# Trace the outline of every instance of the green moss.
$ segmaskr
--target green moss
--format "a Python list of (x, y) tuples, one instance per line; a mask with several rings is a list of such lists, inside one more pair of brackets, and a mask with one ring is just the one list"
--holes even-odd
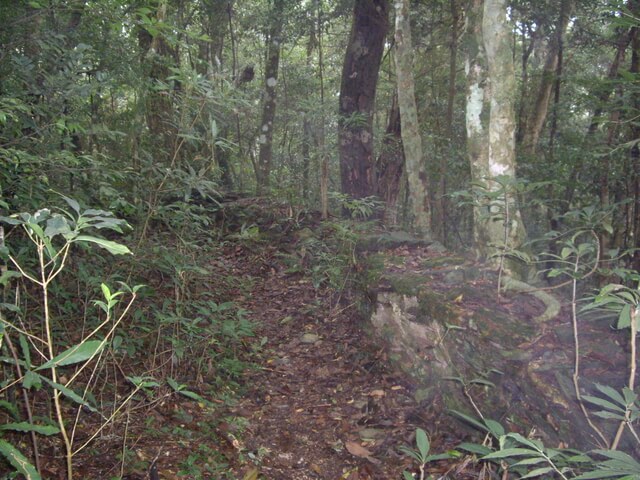
[(461, 257), (439, 257), (435, 258), (426, 259), (421, 262), (421, 267), (426, 268), (434, 268), (448, 266), (452, 266), (461, 265), (465, 263), (465, 259)]
[(387, 274), (383, 277), (388, 281), (393, 291), (401, 295), (414, 296), (418, 294), (424, 286), (425, 280), (425, 276), (417, 274), (405, 272), (400, 274)]
[(436, 320), (441, 324), (454, 323), (458, 316), (453, 307), (449, 304), (449, 300), (441, 294), (424, 290), (419, 293), (418, 298), (418, 309), (416, 317), (416, 322), (425, 324), (432, 320)]

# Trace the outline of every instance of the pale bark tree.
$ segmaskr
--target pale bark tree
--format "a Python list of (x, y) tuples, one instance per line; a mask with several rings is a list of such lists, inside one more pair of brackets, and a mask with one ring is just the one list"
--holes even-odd
[(428, 181), (423, 154), (420, 130), (415, 99), (412, 47), (409, 12), (409, 0), (395, 0), (396, 21), (395, 26), (395, 40), (396, 48), (395, 57), (398, 95), (398, 103), (401, 121), (401, 133), (409, 190), (409, 194), (415, 231), (421, 235), (430, 236), (431, 232), (431, 211), (428, 190)]
[[(469, 45), (467, 63), (468, 80), (466, 117), (472, 180), (485, 185), (490, 192), (499, 192), (503, 189), (495, 179), (499, 176), (503, 185), (515, 180), (515, 130), (516, 126), (514, 104), (516, 89), (512, 52), (510, 44), (510, 31), (508, 27), (506, 0), (484, 0), (472, 0), (469, 12)], [(495, 204), (477, 207), (474, 222), (474, 237), (478, 254), (483, 259), (504, 251), (520, 248), (527, 235), (513, 193), (507, 188), (505, 194), (497, 197), (500, 207)], [(516, 274), (512, 264), (506, 263), (506, 270), (511, 274)]]
[(257, 186), (256, 190), (258, 195), (267, 194), (270, 187), (270, 177), (272, 160), (273, 132), (276, 110), (276, 99), (281, 46), (282, 24), (282, 17), (284, 9), (284, 0), (274, 0), (269, 21), (269, 32), (267, 38), (267, 46), (265, 62), (265, 83), (263, 95), (263, 108), (258, 139), (259, 147), (259, 154), (255, 169)]
[(352, 24), (342, 72), (339, 105), (339, 143), (342, 192), (356, 198), (366, 197), (375, 194), (373, 126), (373, 114), (378, 76), (388, 25), (388, 0), (355, 0)]
[[(466, 48), (465, 71), (467, 80), (466, 93), (466, 112), (467, 152), (469, 157), (471, 177), (473, 181), (481, 181), (488, 176), (489, 152), (488, 135), (490, 106), (488, 88), (488, 74), (482, 32), (483, 0), (470, 0), (467, 11), (466, 28)], [(473, 210), (474, 223), (473, 234), (477, 256), (481, 258), (487, 256), (487, 248), (480, 248), (489, 244), (489, 240), (483, 227), (483, 219), (489, 215), (488, 208), (475, 204)]]

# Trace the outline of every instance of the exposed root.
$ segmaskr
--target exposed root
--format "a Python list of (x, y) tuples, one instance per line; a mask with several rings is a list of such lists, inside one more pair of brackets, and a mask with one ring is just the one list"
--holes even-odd
[(536, 288), (524, 282), (514, 279), (511, 277), (504, 277), (503, 280), (502, 286), (505, 291), (511, 291), (530, 294), (544, 303), (546, 308), (542, 314), (534, 318), (535, 323), (544, 323), (553, 319), (559, 315), (561, 306), (559, 301), (552, 295), (542, 290)]

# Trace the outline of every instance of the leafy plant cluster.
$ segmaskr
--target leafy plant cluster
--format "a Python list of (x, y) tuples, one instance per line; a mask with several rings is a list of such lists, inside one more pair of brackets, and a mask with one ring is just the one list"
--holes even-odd
[[(0, 251), (4, 264), (0, 278), (3, 288), (0, 306), (0, 361), (4, 374), (0, 384), (0, 414), (4, 421), (0, 433), (0, 455), (12, 469), (30, 479), (41, 479), (43, 447), (60, 442), (64, 452), (66, 476), (73, 479), (76, 459), (106, 430), (122, 428), (124, 413), (132, 406), (150, 405), (176, 394), (206, 405), (215, 397), (228, 398), (237, 387), (234, 382), (249, 365), (248, 361), (256, 348), (245, 342), (253, 334), (253, 327), (244, 311), (231, 302), (217, 302), (197, 287), (198, 281), (207, 280), (215, 274), (193, 260), (195, 249), (212, 248), (209, 242), (193, 239), (160, 249), (152, 246), (165, 236), (158, 234), (144, 242), (142, 264), (149, 268), (146, 278), (129, 273), (132, 263), (125, 258), (117, 262), (107, 261), (90, 246), (96, 246), (109, 255), (132, 257), (132, 252), (125, 244), (112, 240), (113, 234), (124, 235), (125, 242), (132, 243), (129, 224), (105, 210), (82, 208), (79, 201), (60, 195), (65, 205), (0, 217), (3, 245)], [(154, 285), (128, 287), (126, 277), (146, 280)], [(205, 377), (210, 388), (194, 391), (189, 385), (202, 382)], [(164, 285), (157, 283), (156, 273), (166, 275)]]
[[(575, 397), (591, 429), (600, 442), (600, 448), (587, 452), (546, 446), (532, 433), (530, 437), (507, 431), (498, 422), (486, 418), (465, 387), (465, 393), (476, 413), (477, 418), (452, 410), (453, 415), (486, 435), (482, 443), (463, 443), (457, 448), (476, 456), (482, 463), (482, 468), (496, 471), (504, 478), (558, 478), (566, 479), (640, 478), (640, 464), (631, 454), (640, 444), (636, 426), (640, 413), (640, 404), (636, 390), (638, 314), (640, 306), (640, 277), (638, 272), (624, 268), (624, 260), (631, 253), (613, 249), (602, 251), (601, 235), (611, 234), (612, 210), (589, 206), (557, 215), (557, 224), (563, 227), (562, 231), (551, 230), (539, 241), (550, 249), (533, 255), (534, 248), (530, 246), (527, 252), (511, 250), (498, 246), (494, 257), (514, 258), (525, 263), (545, 266), (539, 271), (557, 283), (544, 289), (565, 288), (569, 294), (573, 332), (574, 372), (573, 377)], [(596, 384), (592, 385), (593, 394), (583, 394), (585, 380), (581, 373), (580, 324), (588, 316), (611, 323), (613, 329), (627, 331), (629, 336), (628, 364), (629, 370), (622, 388)], [(510, 186), (499, 181), (501, 188), (490, 196), (484, 189), (460, 194), (478, 208), (488, 207), (486, 220), (508, 223), (506, 200)], [(409, 455), (417, 461), (422, 479), (426, 454), (424, 432), (415, 438), (422, 450)], [(613, 424), (615, 433), (609, 436), (603, 432), (610, 430), (597, 423), (592, 416)], [(595, 278), (608, 282), (594, 294), (582, 293), (597, 284)], [(621, 379), (612, 376), (611, 383), (619, 386)], [(504, 264), (502, 259), (496, 266), (502, 272)], [(626, 432), (628, 442), (623, 446), (622, 438)], [(431, 462), (445, 457), (432, 457)], [(489, 381), (486, 386), (494, 386)]]

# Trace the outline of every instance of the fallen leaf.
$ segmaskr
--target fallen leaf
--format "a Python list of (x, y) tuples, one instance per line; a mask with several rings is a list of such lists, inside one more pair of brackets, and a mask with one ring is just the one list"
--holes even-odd
[(360, 445), (359, 443), (353, 441), (349, 441), (344, 444), (348, 452), (355, 456), (363, 458), (367, 458), (371, 457), (372, 453), (368, 450)]
[(369, 394), (369, 396), (377, 397), (381, 397), (385, 396), (385, 394), (384, 390), (380, 389), (378, 389), (371, 391)]

